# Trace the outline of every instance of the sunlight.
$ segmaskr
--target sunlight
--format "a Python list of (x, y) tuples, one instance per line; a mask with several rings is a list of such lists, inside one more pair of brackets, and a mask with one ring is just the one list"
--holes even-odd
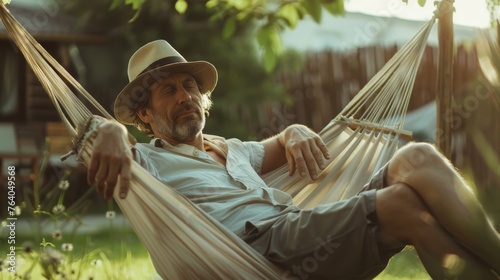
[[(425, 7), (420, 7), (417, 0), (408, 0), (408, 5), (401, 0), (347, 0), (345, 6), (347, 11), (355, 12), (359, 12), (381, 16), (404, 18), (412, 20), (427, 20), (431, 18), (435, 9), (433, 0), (427, 0)], [(486, 28), (490, 26), (490, 17), (485, 0), (455, 0), (454, 6), (456, 11), (454, 14), (454, 24), (473, 26), (481, 28)]]

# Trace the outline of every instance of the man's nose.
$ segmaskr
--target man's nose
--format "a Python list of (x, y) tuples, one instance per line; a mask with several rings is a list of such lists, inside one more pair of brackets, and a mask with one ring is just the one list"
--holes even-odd
[(179, 104), (189, 102), (193, 101), (192, 100), (192, 96), (184, 88), (180, 88), (178, 94), (178, 102)]

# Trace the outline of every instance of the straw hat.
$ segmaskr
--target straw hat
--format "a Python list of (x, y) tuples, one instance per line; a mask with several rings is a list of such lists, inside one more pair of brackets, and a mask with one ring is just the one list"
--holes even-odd
[(136, 51), (129, 60), (128, 69), (129, 84), (126, 85), (116, 98), (114, 106), (114, 111), (116, 119), (123, 124), (132, 124), (135, 117), (135, 109), (140, 100), (147, 97), (150, 87), (155, 83), (160, 81), (172, 73), (176, 73), (183, 72), (191, 74), (201, 87), (203, 94), (212, 92), (216, 85), (218, 76), (216, 68), (211, 63), (204, 61), (193, 61), (189, 62), (183, 57), (167, 42), (163, 40), (156, 40), (145, 45)]

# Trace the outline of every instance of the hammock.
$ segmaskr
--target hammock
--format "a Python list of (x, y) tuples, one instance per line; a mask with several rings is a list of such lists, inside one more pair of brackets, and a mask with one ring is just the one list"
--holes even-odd
[[(296, 204), (305, 207), (349, 197), (357, 193), (373, 173), (387, 162), (396, 150), (398, 140), (403, 137), (409, 137), (410, 133), (401, 130), (418, 67), (435, 17), (418, 32), (415, 37), (403, 47), (359, 93), (340, 114), (321, 131), (320, 135), (327, 145), (333, 158), (316, 183), (297, 176), (289, 177), (286, 165), (264, 176), (270, 186), (278, 187), (292, 195)], [(282, 272), (240, 239), (202, 211), (174, 189), (158, 181), (133, 161), (131, 186), (127, 199), (121, 200), (115, 191), (116, 201), (139, 238), (150, 254), (157, 273), (164, 279), (280, 279)], [(76, 137), (78, 133), (77, 128), (88, 121), (92, 114), (76, 96), (82, 96), (106, 118), (113, 119), (73, 77), (53, 58), (43, 48), (13, 17), (0, 0), (0, 17), (11, 37), (23, 54), (57, 109), (71, 136)], [(79, 151), (82, 161), (88, 165), (92, 149), (92, 134)]]

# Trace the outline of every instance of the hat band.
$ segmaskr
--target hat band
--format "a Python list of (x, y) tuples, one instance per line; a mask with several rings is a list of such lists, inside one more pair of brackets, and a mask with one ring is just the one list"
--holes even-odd
[(140, 72), (138, 76), (139, 76), (151, 70), (170, 64), (180, 62), (185, 62), (187, 61), (183, 58), (178, 56), (170, 56), (172, 57), (168, 57), (162, 58), (152, 63), (141, 72)]

